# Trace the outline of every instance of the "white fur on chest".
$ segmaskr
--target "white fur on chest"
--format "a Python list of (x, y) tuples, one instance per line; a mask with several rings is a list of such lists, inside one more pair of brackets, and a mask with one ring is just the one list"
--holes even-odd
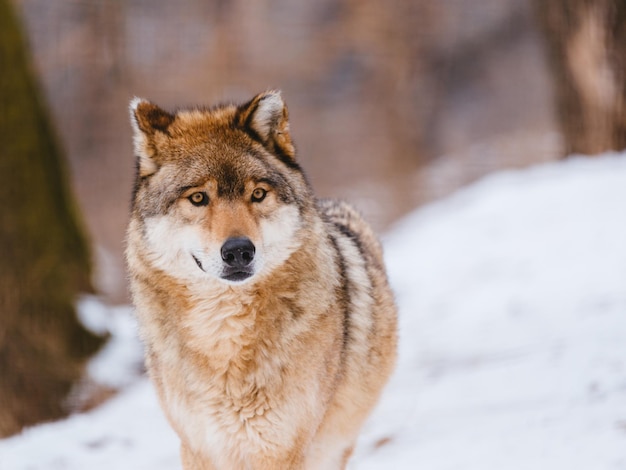
[[(232, 468), (235, 460), (246, 461), (244, 453), (263, 453), (296, 438), (297, 430), (290, 415), (297, 405), (297, 401), (310, 399), (294, 393), (277, 407), (267, 399), (281, 381), (281, 359), (269, 351), (254, 351), (254, 367), (244, 371), (239, 367), (251, 353), (248, 342), (254, 335), (256, 313), (251, 305), (251, 298), (228, 289), (217, 295), (207, 295), (197, 299), (192, 310), (184, 313), (180, 319), (187, 348), (171, 348), (160, 359), (164, 366), (160, 372), (169, 375), (162, 378), (164, 404), (173, 423), (193, 449), (210, 456), (219, 468)], [(192, 350), (194, 357), (183, 357), (184, 351)]]

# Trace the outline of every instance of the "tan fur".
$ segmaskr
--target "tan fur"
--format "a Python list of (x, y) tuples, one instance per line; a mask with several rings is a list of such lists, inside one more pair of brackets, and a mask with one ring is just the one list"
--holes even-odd
[[(127, 257), (133, 297), (146, 350), (146, 364), (167, 417), (181, 440), (181, 456), (184, 469), (269, 470), (284, 469), (329, 470), (345, 468), (362, 424), (374, 406), (392, 370), (396, 354), (396, 310), (384, 271), (381, 247), (364, 220), (346, 204), (315, 199), (297, 162), (289, 133), (287, 110), (278, 92), (267, 92), (240, 106), (233, 105), (168, 113), (139, 98), (130, 104), (138, 169), (132, 216), (128, 231)], [(226, 281), (220, 249), (232, 237), (246, 237), (256, 249), (249, 279)], [(207, 195), (207, 205), (193, 205), (188, 198), (199, 192)], [(259, 188), (267, 192), (263, 200), (255, 200), (253, 194)]]

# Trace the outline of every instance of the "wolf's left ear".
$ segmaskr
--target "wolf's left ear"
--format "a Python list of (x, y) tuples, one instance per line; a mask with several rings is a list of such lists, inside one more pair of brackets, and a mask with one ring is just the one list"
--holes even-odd
[(134, 98), (130, 103), (130, 119), (133, 130), (133, 137), (135, 154), (138, 158), (139, 176), (148, 176), (156, 172), (159, 166), (158, 157), (158, 151), (156, 137), (157, 133), (167, 133), (167, 129), (174, 120), (175, 116), (163, 110), (157, 106), (147, 101), (140, 98)]
[(273, 90), (258, 94), (249, 102), (239, 107), (237, 115), (237, 121), (238, 125), (272, 151), (291, 159), (295, 159), (295, 150), (289, 132), (288, 111), (279, 91)]

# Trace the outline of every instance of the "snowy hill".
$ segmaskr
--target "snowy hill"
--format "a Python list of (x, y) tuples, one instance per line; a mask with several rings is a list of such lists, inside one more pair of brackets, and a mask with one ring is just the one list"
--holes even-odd
[[(493, 175), (451, 197), (414, 212), (384, 239), (390, 274), (401, 313), (400, 363), (380, 405), (365, 430), (350, 468), (354, 470), (393, 469), (452, 470), (515, 470), (519, 469), (584, 470), (626, 469), (626, 154), (592, 159), (578, 159)], [(142, 378), (100, 409), (59, 422), (35, 427), (16, 437), (0, 441), (0, 470), (179, 469), (177, 439), (164, 421), (150, 385)], [(96, 370), (119, 368), (119, 355), (113, 354), (99, 360)], [(128, 326), (122, 326), (117, 337), (128, 338)], [(131, 345), (120, 340), (129, 355), (135, 354)]]

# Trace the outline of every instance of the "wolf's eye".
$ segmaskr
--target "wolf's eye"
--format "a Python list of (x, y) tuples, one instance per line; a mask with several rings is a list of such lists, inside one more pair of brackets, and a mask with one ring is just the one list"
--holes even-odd
[(261, 202), (266, 197), (267, 193), (266, 189), (260, 188), (256, 188), (253, 192), (251, 198), (252, 202)]
[(208, 204), (208, 195), (204, 192), (196, 192), (189, 196), (188, 198), (191, 203), (196, 206), (204, 206)]

